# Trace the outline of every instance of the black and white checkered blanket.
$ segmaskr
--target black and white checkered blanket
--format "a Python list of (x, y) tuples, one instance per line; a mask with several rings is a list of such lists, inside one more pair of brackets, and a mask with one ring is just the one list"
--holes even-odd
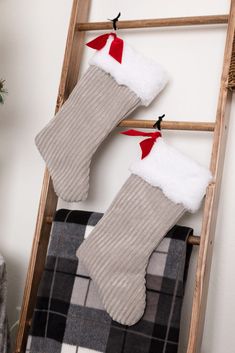
[(41, 281), (26, 351), (33, 353), (94, 353), (98, 352), (119, 353), (177, 353), (178, 344), (181, 309), (186, 278), (191, 249), (186, 240), (192, 229), (176, 225), (166, 236), (161, 243), (153, 253), (148, 266), (146, 279), (147, 293), (147, 303), (145, 313), (141, 320), (135, 325), (128, 327), (117, 323), (106, 313), (96, 291), (95, 285), (77, 259), (76, 250), (103, 215), (100, 213), (81, 211), (62, 210), (57, 211), (53, 225), (44, 273)]
[(11, 352), (10, 347), (10, 335), (8, 323), (7, 312), (7, 280), (6, 265), (4, 259), (0, 253), (0, 353), (9, 353)]

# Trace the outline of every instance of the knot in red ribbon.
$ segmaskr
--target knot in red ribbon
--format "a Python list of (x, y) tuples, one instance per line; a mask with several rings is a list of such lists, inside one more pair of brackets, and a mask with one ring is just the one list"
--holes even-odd
[(141, 159), (145, 158), (150, 152), (153, 146), (157, 139), (157, 138), (161, 137), (161, 133), (158, 131), (148, 133), (132, 129), (130, 130), (128, 130), (120, 133), (122, 134), (130, 136), (145, 136), (150, 137), (144, 140), (139, 143), (142, 151), (142, 155)]
[(117, 61), (121, 64), (122, 60), (123, 49), (124, 43), (122, 39), (118, 37), (117, 36), (116, 34), (111, 32), (111, 33), (104, 34), (85, 44), (87, 45), (87, 46), (97, 50), (100, 50), (105, 46), (110, 35), (113, 36), (113, 40), (110, 46), (109, 53), (110, 57), (111, 56)]

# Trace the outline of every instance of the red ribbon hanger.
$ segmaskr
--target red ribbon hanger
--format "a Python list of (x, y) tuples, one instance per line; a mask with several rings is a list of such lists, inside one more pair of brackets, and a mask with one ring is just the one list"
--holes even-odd
[(113, 36), (113, 40), (110, 46), (109, 53), (110, 57), (111, 56), (117, 61), (121, 64), (122, 62), (122, 56), (123, 52), (124, 42), (121, 38), (117, 37), (117, 35), (116, 34), (111, 32), (111, 33), (104, 34), (99, 36), (93, 40), (85, 44), (89, 47), (97, 50), (101, 50), (106, 44), (109, 37), (109, 36)]
[(122, 134), (130, 136), (145, 136), (150, 137), (144, 140), (139, 143), (142, 151), (142, 155), (141, 159), (145, 158), (150, 152), (153, 146), (157, 139), (158, 138), (162, 136), (160, 132), (158, 131), (148, 133), (132, 129), (130, 130), (128, 130), (120, 133)]

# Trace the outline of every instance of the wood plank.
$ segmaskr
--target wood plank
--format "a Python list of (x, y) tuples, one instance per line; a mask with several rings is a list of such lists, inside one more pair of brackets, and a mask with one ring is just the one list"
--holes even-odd
[[(201, 16), (185, 17), (171, 18), (149, 19), (132, 20), (118, 21), (117, 25), (118, 29), (149, 28), (158, 27), (181, 26), (205, 25), (222, 24), (226, 24), (228, 21), (228, 15), (224, 14), (224, 15)], [(112, 30), (112, 24), (109, 20), (104, 22), (85, 22), (87, 23), (78, 22), (76, 25), (76, 31), (84, 31), (107, 30)]]
[[(195, 235), (190, 235), (188, 238), (188, 244), (195, 245), (199, 245), (200, 243), (200, 237)], [(48, 224), (52, 224), (53, 220), (53, 217), (48, 216), (47, 218), (46, 216), (45, 222)]]
[(41, 276), (41, 273), (44, 267), (45, 255), (49, 238), (51, 226), (45, 222), (45, 218), (54, 208), (58, 199), (55, 194), (47, 171), (46, 170), (44, 177), (43, 185), (40, 202), (34, 238), (32, 248), (30, 262), (28, 270), (23, 299), (22, 304), (17, 336), (15, 352), (23, 352), (26, 342), (26, 338), (29, 327), (28, 323), (32, 315), (34, 300), (36, 297), (38, 285), (38, 280)]
[(235, 0), (231, 0), (231, 4), (225, 50), (223, 67), (220, 90), (217, 109), (214, 137), (211, 160), (211, 168), (214, 178), (214, 183), (209, 186), (207, 191), (201, 235), (201, 239), (198, 258), (192, 312), (187, 353), (200, 353), (204, 326), (205, 315), (211, 265), (214, 240), (218, 208), (220, 190), (223, 168), (224, 161), (228, 127), (231, 102), (232, 92), (227, 89), (228, 78), (232, 52), (232, 47), (235, 30)]
[[(15, 349), (15, 353), (19, 353), (24, 352), (27, 341), (28, 332), (35, 304), (38, 287), (44, 267), (51, 227), (46, 221), (46, 217), (53, 217), (57, 204), (57, 200), (48, 171), (46, 169), (44, 176), (43, 185), (42, 189), (34, 238), (32, 248), (31, 256), (27, 275), (18, 329)], [(75, 28), (77, 21), (86, 21), (88, 17), (90, 0), (74, 0), (73, 2), (64, 59), (56, 107), (57, 112), (70, 93), (77, 81), (80, 65), (85, 33), (76, 32)]]
[[(215, 123), (211, 122), (203, 122), (173, 121), (169, 121), (165, 120), (161, 122), (161, 127), (162, 129), (171, 130), (182, 130), (203, 131), (209, 131), (213, 132), (215, 127)], [(130, 119), (124, 119), (124, 120), (120, 122), (118, 126), (121, 127), (143, 128), (153, 128), (153, 126), (156, 122), (157, 118), (156, 120)]]
[(200, 238), (199, 236), (191, 235), (188, 237), (188, 244), (195, 245), (195, 246), (199, 246), (200, 244)]

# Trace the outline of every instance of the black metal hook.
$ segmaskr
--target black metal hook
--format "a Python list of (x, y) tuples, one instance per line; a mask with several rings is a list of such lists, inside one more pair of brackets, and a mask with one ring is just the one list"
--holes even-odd
[(117, 30), (117, 26), (116, 25), (120, 16), (121, 16), (121, 12), (119, 12), (119, 14), (113, 19), (107, 19), (112, 22), (113, 26), (113, 30), (117, 31), (115, 30)]
[(158, 120), (154, 123), (153, 128), (158, 128), (156, 129), (161, 130), (161, 124), (162, 120), (165, 116), (165, 114), (163, 114), (163, 115), (158, 117)]

